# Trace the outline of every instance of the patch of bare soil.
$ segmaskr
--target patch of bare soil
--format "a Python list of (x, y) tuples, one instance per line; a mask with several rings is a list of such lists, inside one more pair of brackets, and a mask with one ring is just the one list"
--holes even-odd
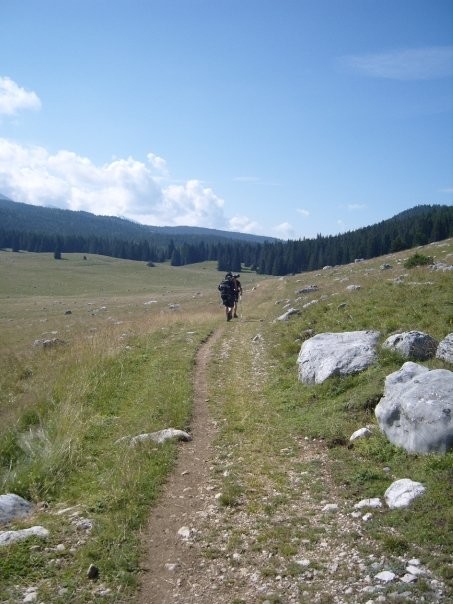
[(212, 443), (216, 430), (216, 426), (208, 411), (206, 373), (212, 347), (221, 335), (221, 330), (217, 330), (200, 348), (197, 355), (194, 376), (194, 397), (191, 427), (192, 441), (182, 444), (175, 471), (170, 478), (158, 503), (153, 509), (144, 538), (148, 557), (144, 564), (139, 601), (143, 604), (162, 604), (188, 601), (178, 597), (184, 595), (184, 586), (193, 581), (199, 571), (199, 558), (197, 553), (188, 543), (198, 516), (203, 513), (207, 500), (213, 498), (209, 485), (209, 464), (213, 456)]

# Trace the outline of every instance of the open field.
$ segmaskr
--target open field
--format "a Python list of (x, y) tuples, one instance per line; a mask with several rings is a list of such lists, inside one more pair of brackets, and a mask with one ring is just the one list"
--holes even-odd
[[(0, 549), (0, 602), (22, 602), (27, 587), (37, 586), (41, 602), (135, 601), (138, 577), (143, 564), (139, 533), (181, 449), (173, 443), (128, 449), (114, 444), (120, 437), (172, 427), (190, 431), (193, 393), (193, 365), (196, 352), (214, 330), (222, 330), (209, 365), (208, 390), (212, 415), (219, 427), (212, 469), (213, 494), (218, 492), (218, 523), (205, 526), (198, 546), (205, 565), (234, 566), (232, 554), (239, 554), (270, 589), (245, 600), (230, 586), (236, 597), (210, 602), (365, 602), (388, 591), (360, 592), (345, 561), (349, 551), (360, 557), (364, 576), (383, 566), (398, 569), (404, 559), (419, 558), (433, 575), (421, 578), (415, 585), (393, 588), (395, 592), (411, 590), (405, 601), (447, 601), (452, 594), (453, 455), (410, 456), (388, 444), (376, 428), (371, 439), (348, 448), (349, 435), (364, 424), (375, 424), (373, 409), (382, 394), (385, 376), (401, 367), (402, 358), (382, 352), (375, 366), (361, 374), (308, 387), (297, 381), (296, 357), (308, 329), (318, 332), (378, 329), (383, 340), (396, 331), (417, 329), (441, 339), (453, 330), (453, 272), (433, 272), (427, 267), (405, 269), (402, 263), (413, 251), (302, 275), (271, 279), (243, 272), (242, 319), (226, 324), (216, 289), (220, 276), (212, 262), (177, 268), (166, 265), (150, 268), (141, 263), (75, 254), (56, 262), (52, 256), (0, 251), (0, 493), (13, 492), (42, 505), (32, 522), (50, 529), (48, 541), (32, 540)], [(378, 511), (366, 525), (352, 525), (348, 515), (321, 521), (318, 510), (326, 503), (338, 502), (342, 509), (365, 497), (381, 497), (392, 479), (409, 477), (427, 484), (427, 494), (405, 511)], [(421, 249), (438, 261), (453, 263), (453, 240)], [(275, 322), (286, 303), (298, 307), (316, 298), (320, 300), (286, 322)], [(85, 578), (90, 561), (100, 566), (105, 594)], [(316, 570), (308, 582), (295, 562), (304, 551)], [(65, 508), (75, 508), (93, 527), (81, 530)], [(334, 582), (324, 578), (334, 552), (340, 556)], [(312, 283), (320, 290), (297, 301), (296, 290)], [(36, 340), (59, 339), (49, 349), (33, 344)], [(360, 291), (346, 291), (347, 284), (361, 285)], [(434, 359), (425, 365), (450, 368)], [(388, 262), (393, 268), (380, 271), (381, 263)], [(443, 589), (434, 589), (431, 580), (438, 580)], [(335, 600), (340, 583), (345, 591)], [(263, 565), (262, 551), (270, 553)]]

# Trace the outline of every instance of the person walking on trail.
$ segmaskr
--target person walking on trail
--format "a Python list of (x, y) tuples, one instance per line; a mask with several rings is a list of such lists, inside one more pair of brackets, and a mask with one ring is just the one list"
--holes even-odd
[(227, 272), (225, 277), (218, 286), (222, 302), (225, 308), (227, 322), (232, 319), (233, 311), (235, 304), (235, 284), (232, 272)]
[(235, 295), (234, 299), (233, 316), (234, 318), (238, 318), (237, 312), (238, 302), (243, 292), (242, 288), (241, 283), (239, 280), (240, 275), (239, 274), (235, 274), (233, 275), (234, 287), (234, 291)]

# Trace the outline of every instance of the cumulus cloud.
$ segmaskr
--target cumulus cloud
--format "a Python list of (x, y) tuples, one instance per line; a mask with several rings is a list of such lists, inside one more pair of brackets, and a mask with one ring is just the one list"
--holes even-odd
[(299, 208), (298, 207), (297, 212), (300, 214), (305, 217), (309, 217), (310, 216), (310, 212), (308, 210)]
[(235, 216), (228, 221), (228, 226), (230, 231), (258, 234), (262, 232), (261, 226), (256, 222), (245, 216)]
[(292, 225), (287, 222), (284, 222), (280, 224), (275, 226), (273, 230), (275, 232), (276, 236), (282, 239), (289, 239), (295, 236), (295, 231)]
[(8, 77), (0, 77), (0, 115), (15, 115), (18, 111), (26, 109), (39, 110), (41, 107), (41, 101), (35, 92), (26, 90), (16, 84), (13, 80)]
[(429, 47), (397, 50), (389, 52), (364, 54), (365, 55), (350, 55), (341, 57), (338, 61), (341, 68), (371, 77), (401, 80), (423, 80), (450, 77), (453, 73), (453, 46), (433, 46)]
[(65, 209), (82, 210), (102, 215), (122, 216), (144, 223), (158, 226), (169, 225), (181, 225), (229, 228), (223, 213), (224, 201), (211, 189), (194, 179), (182, 184), (165, 184), (161, 181), (169, 175), (165, 160), (149, 152), (147, 161), (143, 162), (130, 157), (126, 159), (115, 159), (103, 165), (97, 165), (87, 158), (66, 150), (51, 154), (41, 146), (25, 146), (6, 139), (0, 139), (0, 192), (15, 200), (36, 205), (50, 205)]

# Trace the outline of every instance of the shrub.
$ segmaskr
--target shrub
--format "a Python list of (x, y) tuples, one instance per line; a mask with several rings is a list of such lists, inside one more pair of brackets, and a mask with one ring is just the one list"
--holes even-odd
[(416, 253), (407, 259), (404, 263), (404, 268), (413, 268), (417, 266), (422, 266), (426, 265), (433, 264), (433, 257), (423, 255), (423, 254)]

